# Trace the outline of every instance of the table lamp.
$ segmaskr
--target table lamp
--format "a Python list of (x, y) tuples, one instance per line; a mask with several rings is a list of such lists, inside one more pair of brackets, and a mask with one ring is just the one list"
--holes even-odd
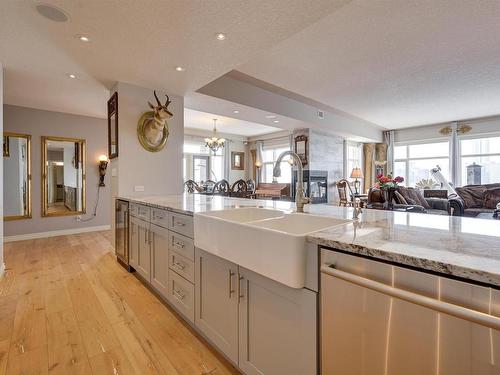
[(359, 194), (359, 190), (361, 182), (358, 180), (364, 177), (363, 176), (361, 169), (358, 167), (354, 167), (356, 168), (353, 168), (351, 173), (350, 178), (354, 178), (355, 180), (354, 182), (355, 194)]

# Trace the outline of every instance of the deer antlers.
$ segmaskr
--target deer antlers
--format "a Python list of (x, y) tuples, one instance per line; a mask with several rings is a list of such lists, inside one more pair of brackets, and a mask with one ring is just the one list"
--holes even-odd
[[(156, 93), (156, 91), (154, 91), (154, 95), (156, 100), (159, 107), (164, 107), (166, 110), (168, 107), (168, 106), (171, 102), (168, 95), (165, 95), (167, 99), (164, 105), (162, 105)], [(151, 107), (151, 104), (150, 105)]]

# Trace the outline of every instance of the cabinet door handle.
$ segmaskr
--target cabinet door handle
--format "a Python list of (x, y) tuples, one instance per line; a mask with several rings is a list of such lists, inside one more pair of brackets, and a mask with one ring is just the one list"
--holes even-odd
[(183, 249), (185, 246), (183, 243), (177, 242), (175, 240), (174, 244), (175, 246), (181, 249)]
[(148, 241), (148, 230), (146, 229), (144, 229), (144, 243), (146, 243), (147, 245)]
[(238, 296), (238, 302), (243, 298), (244, 298), (243, 290), (242, 286), (242, 282), (244, 279), (244, 277), (240, 275), (239, 274), (238, 287), (239, 291)]
[(153, 243), (152, 242), (152, 240), (153, 234), (151, 230), (148, 230), (149, 234), (149, 244)]
[(176, 297), (181, 300), (183, 300), (185, 297), (185, 295), (181, 292), (175, 289), (174, 288), (173, 292)]
[(181, 270), (183, 270), (187, 267), (179, 262), (176, 262), (174, 259), (173, 264), (174, 266)]
[(231, 299), (234, 292), (233, 286), (232, 284), (233, 276), (236, 274), (231, 270), (229, 270), (229, 275), (228, 279), (229, 283), (229, 298)]

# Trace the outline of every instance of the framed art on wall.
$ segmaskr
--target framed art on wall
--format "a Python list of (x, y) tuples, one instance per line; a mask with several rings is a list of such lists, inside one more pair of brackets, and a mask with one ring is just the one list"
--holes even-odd
[(231, 152), (231, 169), (234, 170), (244, 170), (244, 152)]
[(295, 152), (300, 158), (304, 167), (306, 165), (308, 164), (308, 137), (304, 135), (300, 135), (296, 137), (295, 138)]
[(112, 159), (118, 157), (118, 94), (119, 93), (115, 92), (108, 101), (107, 105), (108, 115), (108, 159)]

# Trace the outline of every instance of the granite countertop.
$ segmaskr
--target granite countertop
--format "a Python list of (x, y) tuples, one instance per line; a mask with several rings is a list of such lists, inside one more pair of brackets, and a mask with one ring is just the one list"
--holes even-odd
[[(358, 221), (345, 224), (329, 229), (313, 233), (307, 236), (307, 241), (323, 246), (365, 256), (459, 277), (500, 287), (500, 221), (494, 220), (468, 218), (364, 209)], [(154, 207), (165, 208), (189, 214), (240, 207), (262, 207), (282, 210), (288, 213), (295, 208), (292, 202), (261, 200), (254, 200), (192, 194), (140, 197), (121, 197), (124, 199)], [(347, 219), (352, 219), (352, 209), (329, 205), (306, 205), (305, 210), (310, 213)]]

